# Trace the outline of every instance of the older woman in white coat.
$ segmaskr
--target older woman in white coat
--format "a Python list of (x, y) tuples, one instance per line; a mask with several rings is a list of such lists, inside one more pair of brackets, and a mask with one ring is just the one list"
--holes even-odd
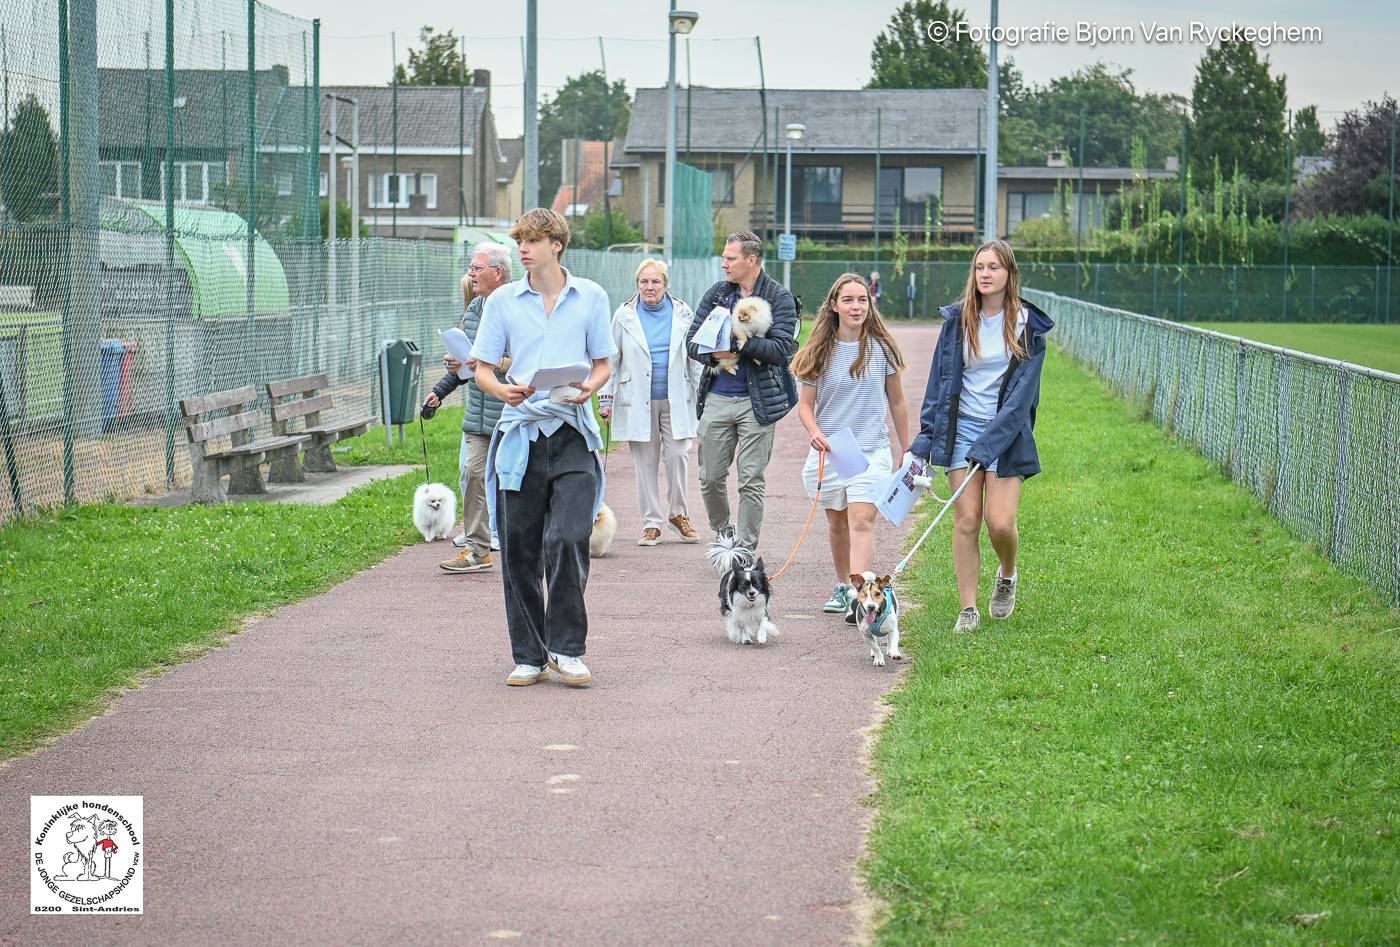
[[(696, 400), (702, 365), (688, 357), (685, 342), (692, 318), (690, 307), (669, 293), (669, 270), (664, 262), (647, 258), (636, 271), (637, 294), (616, 308), (611, 325), (617, 352), (613, 357), (611, 378), (600, 392), (599, 415), (611, 421), (611, 438), (616, 441), (627, 441), (633, 458), (644, 529), (638, 546), (655, 546), (660, 542), (663, 524), (668, 524), (684, 543), (696, 543), (699, 538), (688, 517), (686, 490), (688, 481), (688, 453), (698, 427)], [(664, 462), (667, 478), (667, 500), (663, 509), (660, 493), (659, 466)]]

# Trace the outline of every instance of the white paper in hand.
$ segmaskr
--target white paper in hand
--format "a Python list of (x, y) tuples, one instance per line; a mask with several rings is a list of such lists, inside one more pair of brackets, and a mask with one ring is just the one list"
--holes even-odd
[(877, 497), (876, 505), (881, 514), (895, 526), (901, 525), (904, 520), (926, 490), (915, 478), (928, 476), (929, 470), (916, 460), (906, 457), (904, 464), (892, 473), (881, 487)]
[(716, 306), (707, 316), (692, 338), (699, 352), (703, 353), (732, 350), (732, 324), (730, 312), (724, 307)]
[(860, 449), (850, 428), (845, 428), (826, 438), (829, 445), (828, 462), (841, 478), (848, 479), (864, 472), (870, 464)]
[(441, 332), (440, 334), (449, 353), (454, 359), (462, 363), (462, 367), (458, 370), (457, 375), (459, 379), (465, 381), (471, 376), (472, 372), (467, 368), (466, 363), (472, 359), (472, 345), (465, 333), (459, 328), (455, 327)]
[(550, 400), (557, 403), (579, 396), (580, 391), (571, 386), (575, 383), (583, 383), (590, 375), (593, 367), (587, 362), (579, 362), (564, 366), (537, 369), (527, 378), (523, 379), (520, 383), (540, 391), (549, 390)]

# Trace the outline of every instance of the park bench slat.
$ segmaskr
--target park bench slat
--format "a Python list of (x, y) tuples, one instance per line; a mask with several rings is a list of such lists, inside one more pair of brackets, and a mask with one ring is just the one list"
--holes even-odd
[[(279, 422), (333, 408), (334, 401), (331, 395), (326, 394), (278, 404), (274, 401), (271, 407), (271, 417), (274, 422)], [(272, 385), (268, 384), (269, 395), (274, 399), (281, 396), (272, 394)]]
[(270, 382), (266, 386), (269, 397), (274, 398), (322, 389), (328, 385), (328, 376), (324, 372), (292, 379)]
[(251, 403), (256, 401), (256, 392), (253, 386), (249, 385), (238, 388), (180, 400), (183, 416), (192, 417), (211, 411)]
[(252, 410), (204, 422), (187, 422), (187, 432), (191, 442), (200, 443), (215, 437), (253, 428), (261, 421), (261, 412)]

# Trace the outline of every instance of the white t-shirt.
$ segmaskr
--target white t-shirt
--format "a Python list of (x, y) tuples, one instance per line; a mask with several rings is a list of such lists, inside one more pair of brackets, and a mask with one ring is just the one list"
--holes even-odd
[(838, 339), (825, 370), (817, 380), (797, 379), (803, 384), (816, 386), (815, 418), (823, 435), (829, 436), (850, 427), (859, 448), (866, 454), (889, 447), (887, 422), (888, 402), (885, 384), (887, 376), (895, 374), (897, 369), (889, 363), (882, 345), (875, 339), (870, 340), (869, 356), (859, 377), (852, 378), (849, 371), (859, 357), (860, 341), (845, 342)]
[[(1010, 362), (1010, 353), (1003, 338), (1004, 310), (991, 315), (981, 314), (978, 332), (979, 355), (974, 359), (968, 347), (964, 346), (964, 365), (963, 384), (959, 404), (959, 414), (982, 419), (991, 419), (996, 415), (1001, 384)], [(1017, 317), (1017, 336), (1021, 335), (1026, 322), (1026, 313), (1023, 307)]]

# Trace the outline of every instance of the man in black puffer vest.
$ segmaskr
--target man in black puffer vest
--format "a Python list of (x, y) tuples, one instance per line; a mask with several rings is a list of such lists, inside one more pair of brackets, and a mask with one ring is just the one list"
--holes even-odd
[[(439, 564), (442, 569), (452, 573), (472, 573), (490, 570), (494, 565), (491, 554), (492, 540), (486, 501), (485, 466), (490, 440), (504, 404), (482, 391), (473, 378), (461, 380), (456, 372), (462, 366), (449, 356), (443, 356), (448, 370), (425, 401), (425, 416), (429, 418), (445, 398), (460, 386), (466, 388), (462, 446), (460, 454), (463, 532), (460, 542), (464, 552)], [(511, 280), (511, 251), (500, 243), (480, 243), (476, 247), (464, 281), (464, 290), (470, 285), (472, 298), (464, 313), (461, 327), (471, 342), (475, 340), (486, 298), (498, 288)], [(476, 364), (473, 360), (465, 366), (474, 372)], [(506, 359), (503, 370), (510, 362)]]
[[(740, 232), (728, 235), (721, 262), (727, 278), (713, 285), (699, 302), (687, 337), (689, 356), (710, 368), (720, 358), (738, 354), (738, 374), (704, 372), (698, 397), (700, 485), (710, 525), (717, 534), (732, 532), (740, 545), (756, 551), (762, 526), (766, 468), (771, 456), (776, 423), (797, 404), (796, 387), (788, 365), (796, 350), (800, 311), (793, 294), (762, 269), (763, 244), (753, 232)], [(738, 298), (758, 295), (771, 306), (773, 322), (765, 337), (750, 338), (740, 352), (701, 353), (691, 339), (716, 305), (732, 309)], [(728, 473), (737, 456), (739, 507), (737, 525), (732, 520), (727, 488)]]

